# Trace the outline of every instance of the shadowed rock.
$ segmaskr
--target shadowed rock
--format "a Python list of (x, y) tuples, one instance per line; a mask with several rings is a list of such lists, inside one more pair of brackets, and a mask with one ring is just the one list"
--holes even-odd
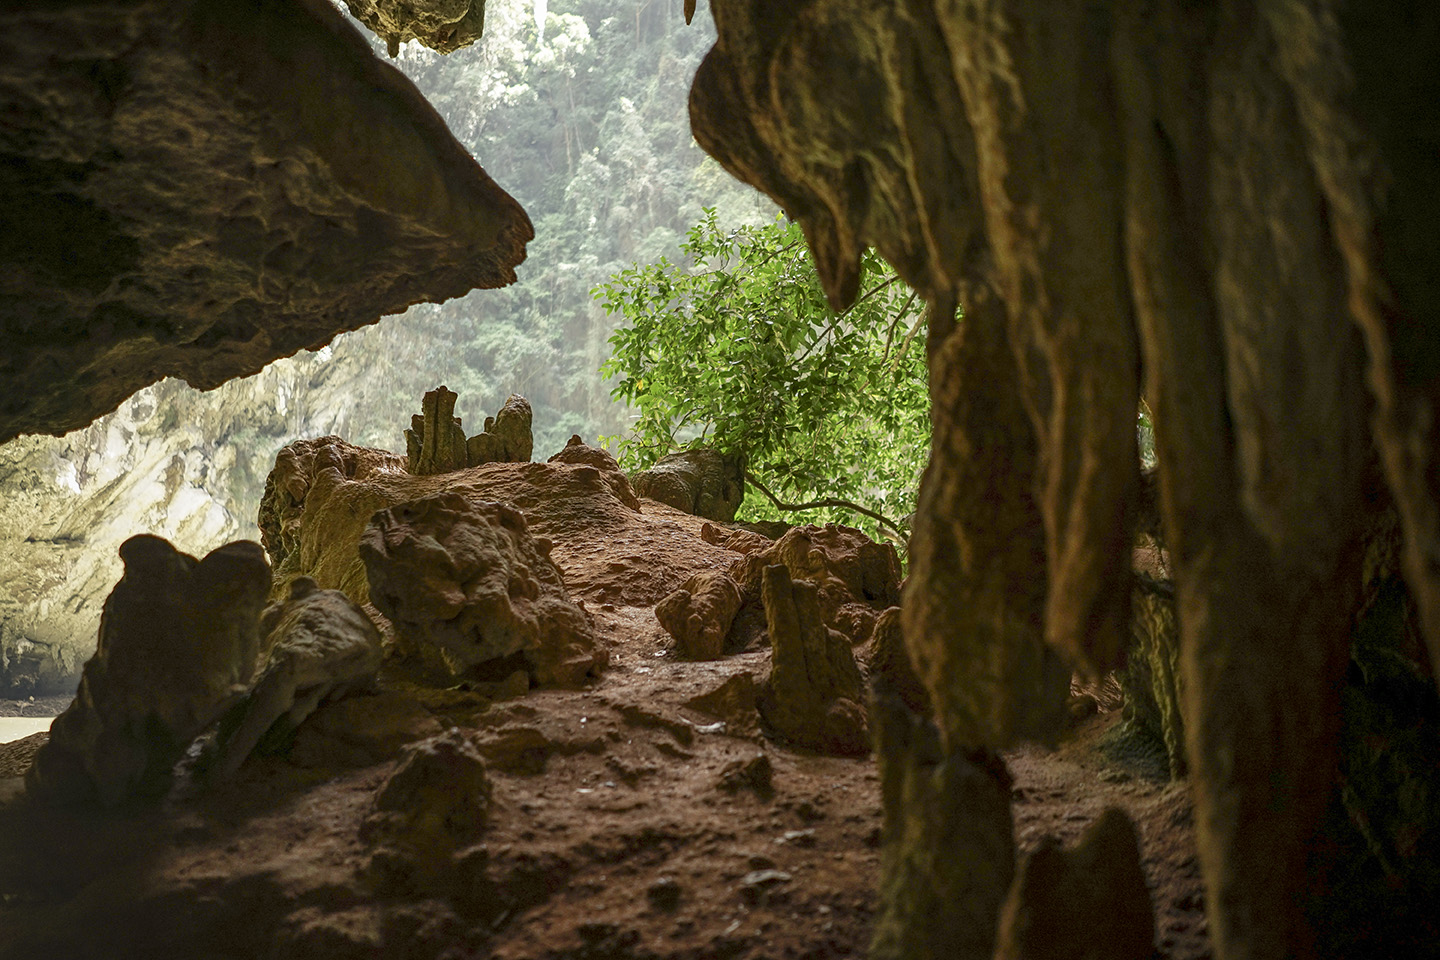
[(772, 644), (772, 674), (762, 684), (756, 702), (762, 718), (775, 735), (813, 749), (843, 755), (864, 754), (869, 748), (863, 682), (847, 639), (823, 624), (815, 585), (805, 581), (792, 581), (786, 566), (775, 564), (764, 569), (763, 598)]
[(96, 655), (86, 664), (74, 703), (52, 724), (50, 741), (41, 749), (27, 778), (27, 790), (46, 801), (71, 802), (97, 799), (105, 806), (161, 794), (169, 784), (171, 770), (191, 742), (247, 691), (261, 650), (260, 619), (271, 576), (260, 545), (245, 540), (222, 546), (198, 561), (155, 536), (136, 536), (121, 545), (125, 574), (106, 602)]
[(362, 536), (358, 549), (369, 581), (370, 602), (393, 623), (402, 649), (457, 674), (498, 680), (518, 669), (526, 669), (537, 684), (574, 687), (596, 674), (606, 661), (605, 651), (597, 647), (587, 614), (569, 599), (560, 572), (548, 556), (552, 543), (529, 535), (524, 514), (510, 505), (470, 500), (458, 493), (442, 493), (376, 512)]
[(871, 685), (883, 685), (901, 699), (910, 710), (918, 715), (928, 717), (931, 710), (929, 694), (915, 672), (905, 647), (899, 607), (891, 607), (883, 612), (877, 620), (869, 640), (855, 654), (863, 666)]
[(279, 2), (184, 0), (178, 2), (10, 4), (0, 15), (0, 106), (8, 120), (0, 141), (0, 206), (8, 211), (0, 277), (0, 442), (29, 431), (60, 434), (85, 425), (142, 387), (172, 375), (204, 390), (422, 301), (443, 301), (474, 289), (508, 285), (534, 231), (521, 207), (489, 178), (409, 80), (376, 57), (354, 27), (326, 0)]
[(300, 577), (291, 582), (288, 600), (265, 609), (261, 624), (269, 650), (263, 671), (252, 690), (222, 726), (217, 740), (218, 760), (212, 768), (213, 775), (222, 779), (232, 775), (257, 746), (281, 743), (323, 703), (372, 687), (383, 657), (381, 635), (363, 611), (339, 590), (320, 590), (309, 577)]
[(1073, 849), (1065, 850), (1049, 835), (1022, 861), (1002, 910), (995, 960), (1148, 960), (1154, 955), (1154, 918), (1135, 829), (1125, 813), (1111, 806), (1086, 830)]
[(407, 470), (418, 476), (439, 474), (494, 462), (529, 462), (533, 451), (531, 407), (524, 397), (511, 395), (496, 416), (486, 418), (484, 431), (466, 440), (461, 419), (453, 413), (457, 395), (442, 385), (425, 394), (422, 401), (422, 414), (412, 416), (412, 427), (405, 431), (407, 451)]
[(655, 614), (661, 625), (676, 641), (676, 652), (681, 658), (689, 660), (714, 660), (722, 656), (725, 639), (741, 603), (741, 592), (735, 581), (717, 570), (694, 575), (679, 588), (656, 605)]
[(715, 450), (702, 448), (677, 452), (663, 457), (650, 468), (637, 473), (630, 479), (637, 495), (664, 503), (683, 512), (713, 520), (731, 522), (745, 495), (743, 460), (736, 457), (724, 455)]

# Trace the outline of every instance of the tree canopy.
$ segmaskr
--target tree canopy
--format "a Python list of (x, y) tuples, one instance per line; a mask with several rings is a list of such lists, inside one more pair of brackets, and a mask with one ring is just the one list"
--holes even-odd
[(665, 257), (623, 270), (592, 292), (607, 312), (624, 320), (609, 340), (614, 352), (601, 368), (603, 378), (617, 381), (610, 394), (636, 410), (628, 433), (607, 438), (627, 469), (642, 469), (673, 450), (703, 445), (745, 456), (751, 481), (770, 497), (747, 496), (741, 519), (778, 519), (780, 502), (822, 503), (799, 516), (811, 522), (838, 521), (904, 540), (929, 446), (930, 432), (921, 301), (872, 250), (863, 258), (860, 294), (852, 307), (838, 315), (829, 308), (799, 226), (781, 218), (765, 226), (722, 229), (712, 208), (689, 232), (679, 264)]

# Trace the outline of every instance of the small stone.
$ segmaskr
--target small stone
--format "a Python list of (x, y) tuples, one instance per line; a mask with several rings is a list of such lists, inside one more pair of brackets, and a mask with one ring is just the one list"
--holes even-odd
[(753, 871), (745, 875), (740, 884), (740, 896), (749, 906), (755, 906), (773, 899), (778, 888), (791, 881), (792, 877), (789, 873), (774, 869), (767, 869)]
[(647, 888), (646, 895), (650, 903), (655, 909), (665, 912), (672, 912), (677, 909), (681, 901), (683, 892), (679, 883), (672, 877), (659, 877)]
[(813, 848), (816, 844), (815, 830), (811, 829), (787, 831), (779, 838), (774, 841), (778, 844), (787, 844), (802, 848)]
[(763, 753), (758, 753), (747, 760), (733, 760), (722, 769), (718, 784), (719, 788), (728, 792), (736, 792), (742, 789), (751, 789), (761, 798), (767, 800), (774, 796), (773, 777), (773, 767), (767, 755)]

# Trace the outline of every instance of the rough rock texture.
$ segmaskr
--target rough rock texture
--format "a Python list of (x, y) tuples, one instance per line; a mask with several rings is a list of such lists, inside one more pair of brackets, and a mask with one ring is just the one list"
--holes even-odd
[(412, 427), (404, 432), (407, 450), (406, 466), (409, 472), (418, 475), (433, 475), (493, 462), (529, 462), (533, 450), (531, 409), (525, 397), (511, 395), (496, 416), (486, 418), (484, 431), (466, 440), (461, 419), (453, 414), (457, 395), (442, 385), (424, 395), (421, 414), (412, 416)]
[(862, 754), (869, 750), (869, 732), (864, 707), (864, 685), (848, 639), (823, 624), (816, 585), (806, 581), (792, 581), (786, 566), (778, 564), (765, 568), (762, 584), (763, 599), (772, 642), (772, 669), (756, 697), (760, 715), (772, 732), (784, 739), (825, 752), (847, 755)]
[(719, 658), (724, 651), (725, 640), (742, 600), (740, 588), (728, 574), (711, 571), (697, 574), (655, 606), (655, 614), (662, 627), (676, 640), (676, 654), (687, 660), (710, 660)]
[(1108, 807), (1086, 831), (1073, 849), (1065, 850), (1055, 838), (1047, 837), (1021, 861), (1002, 912), (994, 960), (1149, 960), (1154, 954), (1154, 919), (1135, 828), (1123, 811)]
[(411, 305), (511, 283), (533, 229), (520, 206), (485, 174), (407, 78), (374, 57), (356, 30), (326, 0), (17, 5), (0, 14), (0, 99), (8, 119), (0, 139), (0, 205), (8, 211), (0, 277), (0, 442), (26, 432), (64, 433), (107, 413), (139, 388), (171, 375), (206, 389)]
[(362, 610), (340, 591), (319, 589), (311, 578), (301, 577), (291, 581), (288, 599), (267, 608), (261, 618), (261, 632), (268, 650), (260, 676), (244, 700), (221, 725), (217, 743), (219, 754), (212, 770), (215, 777), (229, 777), (258, 745), (284, 742), (322, 703), (372, 688), (384, 654), (380, 633)]
[(361, 826), (362, 839), (383, 849), (371, 860), (371, 871), (382, 884), (395, 884), (401, 873), (406, 881), (431, 881), (454, 871), (453, 855), (482, 837), (489, 813), (492, 792), (483, 757), (468, 737), (456, 728), (406, 747), (399, 764), (374, 795), (373, 811)]
[(548, 458), (547, 463), (583, 464), (594, 467), (600, 471), (603, 478), (619, 501), (637, 512), (641, 510), (641, 505), (627, 477), (620, 469), (617, 461), (607, 450), (589, 446), (577, 435), (572, 435), (565, 447), (558, 453)]
[(1129, 652), (1125, 669), (1118, 674), (1125, 701), (1125, 719), (1136, 725), (1148, 736), (1164, 744), (1172, 777), (1178, 779), (1186, 774), (1184, 730), (1180, 677), (1180, 642), (1176, 625), (1173, 584), (1137, 573), (1133, 603), (1133, 644)]
[(126, 573), (106, 602), (97, 652), (87, 664), (74, 702), (53, 724), (50, 738), (27, 776), (27, 789), (37, 797), (60, 803), (97, 799), (106, 806), (164, 791), (172, 768), (192, 741), (246, 692), (261, 650), (260, 618), (271, 577), (259, 545), (244, 540), (218, 548), (199, 561), (174, 549), (167, 541), (151, 536), (136, 536), (120, 547)]
[(732, 650), (745, 648), (756, 640), (757, 632), (764, 629), (762, 591), (764, 572), (770, 565), (784, 565), (792, 579), (807, 581), (815, 585), (822, 623), (857, 643), (867, 640), (880, 613), (900, 602), (900, 565), (893, 545), (875, 543), (859, 530), (836, 524), (795, 526), (778, 539), (761, 546), (752, 540), (756, 535), (735, 531), (728, 536), (730, 550), (740, 546), (745, 555), (731, 565), (730, 574), (741, 587), (742, 603), (728, 646)]
[(449, 53), (472, 44), (483, 36), (485, 0), (429, 0), (421, 4), (391, 0), (345, 0), (352, 15), (385, 40), (389, 55), (395, 58), (402, 43), (414, 39), (440, 53)]
[(674, 453), (663, 457), (650, 468), (637, 473), (630, 479), (638, 496), (659, 501), (683, 512), (713, 520), (731, 522), (745, 495), (743, 461), (736, 457), (723, 455), (715, 450), (701, 448)]
[[(1367, 510), (1361, 479), (1375, 449), (1405, 527), (1407, 587), (1415, 594), (1433, 662), (1440, 663), (1440, 442), (1440, 323), (1435, 316), (1440, 107), (1433, 61), (1440, 11), (1431, 4), (1339, 5), (1323, 0), (1052, 4), (1042, 0), (820, 1), (781, 7), (718, 1), (711, 6), (720, 39), (696, 76), (690, 107), (696, 140), (735, 174), (764, 189), (804, 225), (825, 290), (838, 308), (855, 297), (860, 251), (872, 243), (929, 300), (935, 447), (919, 505), (906, 616), (907, 642), (932, 693), (947, 743), (974, 747), (1052, 735), (1063, 695), (1044, 659), (1059, 656), (1096, 672), (1114, 664), (1129, 640), (1130, 551), (1139, 485), (1134, 420), (1141, 384), (1156, 426), (1161, 518), (1174, 567), (1186, 736), (1217, 955), (1226, 960), (1306, 955), (1315, 945), (1292, 892), (1302, 888), (1306, 853), (1334, 782), (1340, 691)], [(968, 328), (955, 341), (948, 316), (958, 300)]]
[(391, 621), (405, 652), (443, 663), (456, 676), (476, 671), (485, 676), (507, 663), (506, 675), (523, 665), (539, 685), (574, 687), (597, 675), (607, 659), (604, 649), (597, 647), (589, 617), (568, 596), (561, 573), (549, 557), (553, 542), (529, 534), (524, 514), (511, 505), (472, 500), (451, 491), (376, 512), (359, 543), (359, 554), (368, 574), (370, 602)]
[(901, 612), (900, 607), (891, 607), (883, 612), (876, 621), (869, 640), (854, 652), (870, 683), (883, 685), (888, 691), (901, 699), (910, 710), (920, 716), (929, 717), (931, 713), (929, 694), (914, 670), (904, 643)]
[(986, 751), (945, 754), (936, 725), (909, 710), (901, 700), (877, 686), (871, 703), (884, 816), (884, 842), (879, 910), (869, 953), (871, 960), (967, 960), (993, 957), (998, 913), (1013, 879), (1015, 854), (1010, 796), (1011, 780), (1000, 757)]

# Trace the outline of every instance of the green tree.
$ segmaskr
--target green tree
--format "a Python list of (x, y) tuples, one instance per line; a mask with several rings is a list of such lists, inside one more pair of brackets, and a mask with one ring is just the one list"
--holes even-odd
[(874, 536), (906, 536), (920, 474), (929, 452), (930, 430), (920, 300), (875, 253), (864, 256), (860, 297), (850, 309), (836, 315), (827, 304), (799, 226), (779, 219), (765, 226), (722, 230), (711, 208), (681, 247), (686, 264), (665, 259), (621, 271), (592, 292), (608, 314), (620, 314), (623, 322), (609, 340), (614, 353), (600, 368), (604, 379), (619, 381), (610, 393), (636, 411), (628, 435), (606, 438), (628, 469), (640, 469), (678, 448), (706, 445), (746, 457), (750, 482), (769, 498), (746, 497), (742, 519), (775, 519), (796, 501), (816, 505), (801, 516), (809, 520), (857, 523)]

